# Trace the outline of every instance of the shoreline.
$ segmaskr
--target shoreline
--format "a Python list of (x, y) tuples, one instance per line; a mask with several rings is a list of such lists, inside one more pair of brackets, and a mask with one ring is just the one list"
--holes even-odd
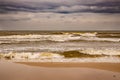
[[(29, 64), (33, 66), (31, 66), (25, 65), (28, 64), (28, 62), (26, 63), (19, 63), (21, 62), (17, 63), (12, 61), (8, 61), (4, 60), (5, 61), (0, 61), (0, 80), (19, 80), (17, 79), (22, 80), (119, 80), (120, 78), (120, 74), (119, 70), (116, 72), (111, 70), (111, 72), (109, 69), (109, 71), (102, 69), (97, 69), (93, 67), (94, 68), (88, 67), (90, 66), (86, 67), (83, 66), (89, 65), (91, 64), (91, 66), (107, 67), (109, 68), (111, 67), (115, 69), (115, 68), (120, 69), (119, 66), (119, 64), (110, 63), (54, 63), (56, 62), (52, 63), (45, 62), (39, 63), (41, 62), (34, 63), (34, 66), (33, 63), (29, 63)], [(83, 67), (80, 67), (81, 64)], [(35, 66), (38, 65), (38, 67)], [(109, 64), (111, 65), (108, 65)], [(108, 66), (105, 66), (106, 65)], [(118, 67), (115, 67), (116, 66)]]
[(41, 67), (54, 68), (90, 68), (104, 70), (116, 72), (120, 72), (120, 63), (91, 63), (93, 62), (85, 63), (80, 63), (74, 62), (76, 63), (72, 62), (16, 62), (14, 63), (21, 64), (31, 66)]

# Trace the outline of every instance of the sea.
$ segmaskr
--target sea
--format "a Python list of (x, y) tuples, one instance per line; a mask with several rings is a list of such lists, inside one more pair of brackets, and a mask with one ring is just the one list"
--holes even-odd
[(50, 62), (48, 61), (57, 62), (120, 62), (120, 31), (0, 31), (0, 54), (7, 54), (11, 53), (24, 54), (30, 53), (32, 54), (51, 53), (60, 53), (58, 54), (68, 51), (82, 51), (83, 54), (94, 55), (105, 55), (102, 57), (96, 57), (92, 58), (87, 56), (88, 57), (78, 57), (66, 58), (66, 57), (58, 59), (60, 58), (58, 58), (52, 57), (52, 59), (48, 58), (40, 60), (41, 59), (37, 60), (34, 59), (33, 61), (45, 61)]

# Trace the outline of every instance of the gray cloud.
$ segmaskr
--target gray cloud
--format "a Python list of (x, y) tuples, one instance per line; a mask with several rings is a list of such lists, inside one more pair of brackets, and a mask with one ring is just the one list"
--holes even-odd
[[(4, 19), (2, 20), (4, 21), (0, 21), (1, 26), (0, 24), (0, 29), (5, 30), (120, 30), (119, 24), (120, 26), (120, 22), (119, 18), (120, 14), (106, 14), (96, 13), (98, 14), (94, 13), (77, 13), (67, 14), (51, 13), (34, 13), (28, 12), (30, 13), (22, 12), (18, 12), (20, 13), (15, 14), (17, 13), (6, 14), (2, 14), (0, 17), (1, 20)], [(19, 19), (17, 20), (15, 22), (15, 19)], [(29, 20), (24, 20), (27, 19)]]
[[(79, 13), (84, 12), (82, 13), (86, 12), (99, 13), (120, 13), (120, 1), (106, 0), (102, 1), (104, 0), (88, 0), (90, 1), (86, 0), (85, 1), (83, 0), (79, 0), (71, 1), (73, 0), (68, 1), (64, 0), (60, 1), (59, 0), (54, 2), (50, 0), (44, 0), (46, 1), (41, 0), (39, 1), (37, 0), (33, 2), (28, 2), (24, 3), (19, 1), (20, 2), (15, 1), (17, 2), (13, 1), (15, 2), (9, 2), (5, 1), (0, 3), (0, 8), (1, 6), (0, 11), (1, 13), (16, 12), (20, 11), (27, 12), (51, 12), (55, 13), (53, 12), (58, 13), (77, 13), (81, 12)], [(95, 1), (94, 2), (94, 3), (91, 2)], [(86, 2), (87, 1), (89, 2)]]
[(0, 29), (3, 30), (120, 30), (120, 26), (119, 28), (120, 22), (120, 0), (0, 0)]

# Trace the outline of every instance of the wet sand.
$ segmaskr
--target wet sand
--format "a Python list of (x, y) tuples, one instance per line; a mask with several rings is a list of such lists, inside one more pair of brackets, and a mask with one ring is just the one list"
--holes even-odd
[(80, 67), (85, 68), (94, 68), (103, 70), (107, 70), (111, 71), (120, 72), (120, 63), (76, 63), (72, 62), (74, 63), (68, 62), (64, 63), (66, 62), (16, 62), (18, 63), (27, 65), (32, 66), (45, 67), (57, 67), (58, 68), (65, 67), (69, 68), (74, 67), (78, 67), (82, 68)]
[[(89, 67), (85, 67), (84, 68), (85, 64), (88, 65), (88, 63), (73, 63), (75, 64), (71, 63), (31, 63), (33, 62), (29, 63), (28, 62), (24, 63), (14, 63), (10, 61), (0, 61), (0, 80), (120, 80), (120, 73), (118, 70), (117, 72), (113, 70), (109, 71), (108, 70), (92, 68), (88, 66)], [(95, 66), (95, 65), (99, 66), (99, 64), (95, 63), (90, 64)], [(113, 66), (115, 65), (111, 63), (112, 64), (106, 67), (110, 68), (108, 67)], [(116, 66), (120, 64), (115, 63)], [(80, 64), (83, 65), (84, 65), (80, 67)], [(78, 65), (79, 65), (79, 66), (75, 66)], [(36, 66), (37, 64), (37, 68)], [(119, 66), (118, 67), (119, 69)]]

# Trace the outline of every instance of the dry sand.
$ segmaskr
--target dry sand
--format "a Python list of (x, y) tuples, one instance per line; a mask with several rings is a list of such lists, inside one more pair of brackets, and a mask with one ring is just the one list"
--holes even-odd
[[(87, 63), (73, 63), (75, 64), (69, 63), (42, 63), (44, 64), (38, 63), (24, 63), (20, 64), (14, 63), (10, 61), (0, 61), (0, 80), (120, 80), (120, 72), (115, 72), (114, 70), (108, 71), (104, 69), (104, 70), (97, 69), (92, 67), (92, 68), (88, 66), (89, 67), (84, 67), (89, 64)], [(93, 63), (90, 65), (96, 66), (100, 66), (99, 64), (95, 63), (93, 65)], [(109, 67), (108, 68), (112, 66), (114, 67), (114, 63), (113, 65), (112, 62), (109, 66), (105, 66), (105, 67)], [(77, 65), (78, 64), (79, 66), (71, 66), (73, 65)], [(116, 63), (115, 66), (120, 65)], [(80, 64), (85, 66), (83, 66), (79, 67), (81, 66), (80, 65)], [(102, 64), (103, 68), (104, 66), (104, 64)], [(36, 65), (40, 67), (35, 67)], [(23, 64), (27, 64), (27, 65), (23, 65)], [(33, 65), (31, 66), (27, 66), (29, 65)], [(107, 64), (109, 64), (108, 62)], [(59, 65), (59, 69), (58, 67)], [(118, 67), (119, 69), (119, 66)]]

